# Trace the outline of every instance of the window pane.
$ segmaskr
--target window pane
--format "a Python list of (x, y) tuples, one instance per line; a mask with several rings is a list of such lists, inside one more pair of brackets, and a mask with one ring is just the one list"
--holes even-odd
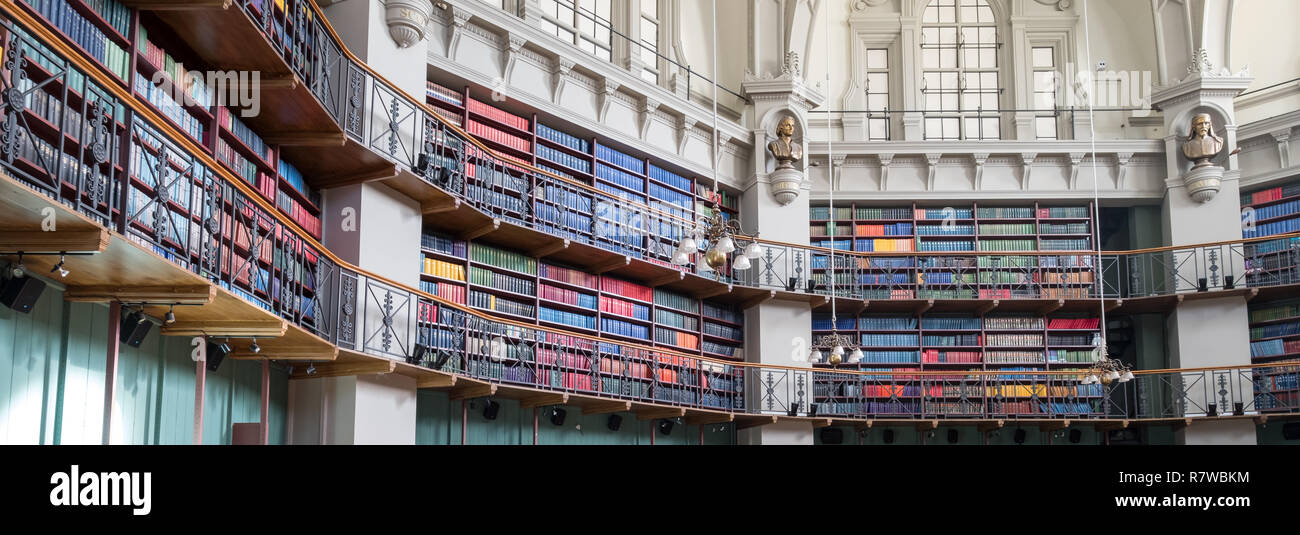
[(642, 70), (642, 74), (641, 77), (646, 81), (652, 83), (657, 83), (657, 75), (655, 72), (648, 70)]
[(1033, 62), (1033, 67), (1038, 68), (1049, 68), (1054, 66), (1053, 49), (1050, 47), (1035, 47), (1032, 52)]
[(996, 139), (1000, 137), (999, 126), (1000, 128), (1000, 120), (995, 117), (993, 118), (986, 118), (982, 119), (984, 133), (982, 137), (984, 139)]
[(938, 9), (933, 3), (925, 9), (923, 13), (923, 23), (938, 23)]
[(886, 109), (888, 104), (888, 94), (868, 94), (868, 109), (874, 111), (882, 111)]
[(977, 22), (982, 23), (990, 23), (994, 22), (993, 12), (989, 6), (985, 5), (977, 8), (978, 16)]
[(958, 87), (958, 74), (954, 72), (945, 72), (940, 74), (941, 87), (945, 90), (956, 90)]
[(1036, 92), (1034, 95), (1034, 101), (1033, 106), (1035, 109), (1042, 110), (1051, 109), (1055, 107), (1055, 102), (1054, 93), (1048, 92)]
[(867, 67), (871, 69), (888, 69), (887, 56), (887, 50), (883, 49), (869, 49), (867, 52)]
[(941, 7), (939, 11), (939, 23), (951, 23), (955, 22), (955, 15), (956, 11), (954, 7)]
[(998, 109), (998, 96), (996, 92), (981, 93), (981, 100), (982, 108), (986, 110), (994, 110)]
[(996, 32), (996, 28), (992, 27), (981, 27), (979, 30), (979, 42), (986, 45), (993, 45), (997, 43)]
[(949, 27), (950, 28), (939, 28), (939, 40), (941, 44), (951, 46), (957, 44), (957, 29)]
[(995, 48), (985, 48), (980, 50), (980, 68), (997, 68), (996, 50)]
[(976, 9), (974, 6), (963, 5), (960, 10), (960, 16), (962, 22), (973, 22), (977, 20)]
[(1035, 117), (1035, 130), (1037, 139), (1057, 139), (1056, 117)]
[(1034, 92), (1053, 92), (1055, 89), (1055, 73), (1052, 71), (1039, 71), (1034, 73)]
[(867, 87), (872, 93), (887, 93), (889, 89), (888, 84), (888, 73), (870, 73), (866, 75)]
[(980, 108), (980, 95), (977, 93), (973, 93), (967, 92), (962, 95), (962, 110), (976, 110)]
[(941, 96), (941, 101), (942, 109), (948, 111), (954, 111), (958, 109), (958, 95), (955, 93), (946, 93)]
[(939, 50), (931, 48), (922, 49), (923, 64), (923, 68), (930, 69), (939, 68)]
[(925, 110), (940, 110), (940, 100), (939, 95), (932, 93), (926, 93), (925, 96)]
[(923, 45), (933, 45), (938, 44), (938, 29), (933, 27), (926, 27), (922, 29), (921, 41)]
[(940, 49), (940, 68), (956, 68), (956, 50), (952, 48)]
[(990, 88), (995, 88), (999, 87), (998, 78), (998, 74), (995, 72), (986, 72), (980, 73), (981, 81), (981, 87)]
[(872, 139), (881, 140), (888, 139), (888, 125), (886, 119), (877, 119), (873, 118), (868, 120), (869, 138)]
[(641, 9), (642, 13), (652, 18), (657, 18), (658, 14), (658, 0), (641, 0)]

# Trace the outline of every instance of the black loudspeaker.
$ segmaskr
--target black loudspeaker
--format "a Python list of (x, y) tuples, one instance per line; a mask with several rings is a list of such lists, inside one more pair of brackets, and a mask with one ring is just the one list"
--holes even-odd
[(1026, 431), (1022, 429), (1017, 429), (1014, 434), (1014, 442), (1017, 444), (1022, 444), (1025, 442), (1027, 435)]
[(1198, 278), (1197, 291), (1200, 292), (1204, 292), (1208, 291), (1208, 280), (1205, 278)]
[(797, 290), (798, 284), (798, 279), (795, 277), (789, 277), (786, 286), (786, 290), (789, 292), (793, 292)]
[(1293, 422), (1291, 423), (1287, 423), (1283, 425), (1283, 437), (1287, 440), (1300, 440), (1300, 422)]
[(610, 414), (607, 420), (607, 428), (612, 431), (617, 431), (621, 428), (622, 417), (617, 414)]
[(947, 432), (947, 442), (951, 444), (957, 443), (959, 439), (959, 431), (955, 429), (948, 429)]
[(1207, 409), (1207, 416), (1212, 417), (1219, 415), (1217, 409), (1217, 404), (1213, 403), (1209, 403)]
[(670, 419), (660, 419), (658, 425), (658, 429), (661, 434), (666, 436), (671, 434), (674, 425), (674, 421)]
[(1068, 439), (1071, 444), (1078, 444), (1081, 440), (1082, 436), (1082, 432), (1078, 429), (1071, 429), (1069, 433)]
[(798, 411), (800, 403), (795, 401), (790, 407), (787, 412), (788, 416), (792, 417), (796, 417), (798, 415)]
[(1226, 290), (1234, 289), (1235, 285), (1234, 276), (1232, 275), (1224, 275), (1224, 284), (1223, 288)]
[(1233, 402), (1233, 414), (1236, 416), (1240, 416), (1244, 415), (1244, 407), (1242, 402)]
[(206, 368), (210, 371), (216, 372), (220, 365), (231, 349), (229, 345), (225, 343), (217, 343), (209, 341), (207, 344)]
[(14, 310), (23, 313), (30, 313), (46, 286), (44, 281), (31, 277), (24, 276), (10, 279), (4, 284), (3, 289), (0, 293), (0, 302)]
[(493, 400), (489, 400), (485, 405), (483, 413), (483, 417), (487, 420), (495, 420), (498, 415), (500, 407), (499, 403)]
[(422, 344), (417, 343), (413, 349), (410, 356), (406, 359), (408, 364), (421, 365), (427, 357), (430, 350), (430, 348)]
[(122, 319), (120, 325), (120, 342), (133, 347), (139, 348), (153, 326), (143, 315), (138, 312), (133, 312)]
[(834, 445), (842, 444), (844, 436), (843, 430), (839, 428), (828, 427), (822, 429), (820, 433), (820, 439), (823, 444)]
[(806, 293), (814, 293), (816, 289), (817, 285), (816, 281), (812, 279), (807, 279), (807, 284)]
[(887, 429), (882, 432), (882, 439), (885, 444), (893, 444), (895, 437), (893, 429)]
[(556, 426), (563, 426), (567, 412), (561, 408), (556, 407), (552, 409), (549, 418), (552, 424)]

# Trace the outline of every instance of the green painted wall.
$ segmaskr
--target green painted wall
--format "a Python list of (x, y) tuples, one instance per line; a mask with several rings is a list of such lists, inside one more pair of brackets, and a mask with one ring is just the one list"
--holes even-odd
[[(109, 309), (105, 304), (65, 303), (59, 290), (50, 285), (29, 315), (0, 306), (0, 444), (98, 444), (101, 440)], [(120, 347), (111, 443), (119, 444), (189, 444), (192, 439), (195, 370), (188, 337), (162, 337), (155, 326), (140, 348)], [(208, 372), (205, 390), (204, 443), (227, 444), (231, 441), (231, 423), (260, 421), (260, 362), (225, 360), (217, 372)], [(288, 371), (276, 365), (271, 366), (270, 443), (284, 444)]]
[[(655, 422), (637, 420), (635, 414), (623, 413), (619, 431), (608, 430), (608, 414), (584, 415), (578, 407), (562, 407), (566, 412), (563, 426), (555, 426), (549, 419), (550, 407), (538, 407), (538, 445), (649, 445), (651, 429)], [(500, 408), (495, 421), (483, 418), (485, 400), (470, 400), (466, 413), (465, 431), (467, 445), (531, 445), (533, 441), (533, 410), (520, 408), (515, 400), (499, 399)], [(421, 389), (417, 399), (417, 445), (457, 445), (461, 443), (462, 406), (460, 401), (449, 401), (446, 393)], [(656, 445), (697, 445), (701, 443), (701, 427), (676, 424), (668, 435), (656, 433), (654, 440)], [(710, 445), (734, 443), (731, 425), (704, 425), (703, 430), (703, 444)]]

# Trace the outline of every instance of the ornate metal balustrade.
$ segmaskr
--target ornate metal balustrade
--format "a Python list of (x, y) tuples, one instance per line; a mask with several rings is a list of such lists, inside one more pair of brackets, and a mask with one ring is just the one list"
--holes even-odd
[[(326, 253), (251, 198), (134, 109), (136, 104), (121, 101), (5, 16), (4, 66), (0, 73), (0, 159), (5, 171), (38, 191), (104, 223), (177, 264), (343, 348), (386, 358), (398, 358), (492, 382), (663, 404), (754, 413), (834, 416), (1154, 418), (1230, 412), (1298, 411), (1294, 366), (1140, 374), (1135, 381), (1102, 387), (1078, 384), (1078, 376), (1031, 372), (935, 374), (849, 371), (726, 363), (500, 320), (431, 299), (426, 295), (334, 263)], [(294, 27), (305, 33), (277, 46), (351, 137), (489, 215), (652, 261), (664, 262), (688, 221), (494, 156), (345, 56), (294, 53), (302, 44), (327, 38), (317, 15)], [(1297, 282), (1297, 237), (1254, 242), (1166, 249), (1131, 254), (899, 255), (834, 255), (847, 277), (835, 293), (868, 300), (953, 295), (959, 298), (1134, 297)], [(736, 284), (797, 291), (831, 263), (829, 250), (770, 243), (753, 269), (737, 274)], [(1093, 281), (1050, 274), (1100, 271)], [(334, 82), (348, 72), (347, 92)]]

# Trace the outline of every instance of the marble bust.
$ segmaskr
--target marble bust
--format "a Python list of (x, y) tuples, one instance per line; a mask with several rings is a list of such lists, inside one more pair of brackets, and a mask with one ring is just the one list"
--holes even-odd
[(1212, 119), (1208, 113), (1197, 114), (1193, 119), (1190, 135), (1182, 145), (1182, 151), (1185, 157), (1194, 162), (1194, 169), (1211, 165), (1210, 159), (1222, 152), (1224, 145), (1224, 141), (1213, 133)]
[(778, 123), (777, 130), (777, 139), (769, 143), (767, 147), (772, 156), (776, 161), (775, 169), (795, 169), (795, 164), (802, 159), (802, 147), (792, 140), (795, 124), (794, 118), (787, 116)]

